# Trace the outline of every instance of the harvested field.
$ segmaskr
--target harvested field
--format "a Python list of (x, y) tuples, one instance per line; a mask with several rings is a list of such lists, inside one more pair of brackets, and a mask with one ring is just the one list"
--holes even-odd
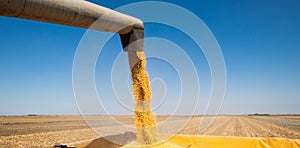
[[(184, 134), (197, 134), (213, 136), (228, 136), (251, 137), (279, 137), (295, 139), (300, 139), (300, 132), (287, 127), (291, 124), (290, 121), (285, 120), (281, 118), (281, 125), (274, 124), (270, 121), (266, 122), (260, 118), (244, 116), (219, 116), (221, 117), (217, 117), (215, 121), (205, 132), (201, 133), (199, 131), (195, 132), (195, 125), (199, 125), (201, 121), (201, 117), (195, 118), (187, 125), (185, 129), (183, 129), (181, 133)], [(298, 119), (297, 123), (293, 123), (298, 125), (300, 121)]]
[[(0, 143), (1, 147), (50, 147), (57, 143), (71, 143), (86, 140), (97, 138), (99, 137), (93, 130), (89, 129), (84, 120), (79, 116), (35, 116), (33, 117), (22, 116), (18, 117), (0, 117)], [(295, 139), (300, 139), (299, 125), (300, 123), (299, 116), (270, 116), (266, 117), (248, 116), (219, 116), (205, 132), (201, 133), (197, 130), (201, 121), (204, 119), (200, 115), (199, 117), (195, 117), (178, 133), (183, 134), (187, 134), (217, 136), (229, 136), (252, 137), (281, 137)], [(116, 116), (116, 119), (124, 123), (133, 125), (133, 120), (131, 116)], [(105, 115), (97, 128), (105, 130), (109, 129), (112, 125), (105, 120)], [(157, 119), (158, 123), (162, 122), (167, 117), (163, 116), (159, 116)], [(170, 122), (180, 123), (182, 118), (179, 117)], [(172, 126), (168, 127), (172, 129)]]
[(49, 132), (58, 131), (69, 130), (80, 129), (89, 128), (88, 126), (83, 119), (79, 116), (0, 116), (0, 136), (22, 135), (43, 132)]
[(267, 122), (273, 124), (283, 127), (300, 132), (300, 116), (250, 116), (251, 118)]

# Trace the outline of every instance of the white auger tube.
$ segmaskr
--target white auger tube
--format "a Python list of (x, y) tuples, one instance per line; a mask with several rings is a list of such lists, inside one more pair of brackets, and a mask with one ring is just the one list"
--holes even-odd
[[(116, 33), (120, 34), (124, 50), (143, 50), (144, 27), (143, 23), (140, 19), (124, 14), (115, 11), (83, 0), (0, 0), (0, 16), (4, 16), (11, 17), (20, 18), (64, 25), (103, 31)], [(140, 40), (142, 44), (128, 48), (124, 48), (131, 43)]]

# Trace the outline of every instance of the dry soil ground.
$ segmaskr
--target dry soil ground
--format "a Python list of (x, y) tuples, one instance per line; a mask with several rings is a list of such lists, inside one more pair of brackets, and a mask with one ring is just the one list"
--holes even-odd
[[(11, 117), (4, 117), (0, 117), (0, 147), (51, 147), (56, 143), (71, 143), (100, 137), (85, 123), (85, 121), (79, 116), (35, 116), (31, 117), (27, 116)], [(198, 117), (193, 117), (183, 129), (178, 132), (181, 134), (195, 134), (199, 135), (222, 136), (260, 137), (280, 137), (296, 139), (300, 139), (300, 116), (218, 116), (216, 119), (205, 131), (201, 132), (198, 129), (201, 122), (210, 117), (206, 117), (196, 116)], [(112, 125), (105, 115), (98, 121), (97, 127), (98, 129), (109, 132), (113, 125)], [(131, 116), (116, 116), (116, 119), (127, 125), (133, 125), (133, 120)], [(172, 130), (172, 123), (174, 126), (182, 123), (186, 117), (178, 117), (173, 120), (169, 121), (168, 128)], [(159, 116), (157, 120), (161, 123), (167, 116)], [(118, 129), (117, 127), (112, 129)]]
[[(205, 132), (196, 131), (194, 126), (199, 125), (202, 119), (200, 117), (192, 119), (188, 124), (185, 129), (182, 130), (181, 133), (186, 134), (196, 134), (216, 136), (230, 136), (251, 137), (281, 137), (295, 139), (300, 139), (300, 132), (299, 127), (295, 127), (294, 124), (299, 126), (300, 122), (300, 116), (294, 116), (293, 119), (287, 120), (283, 118), (274, 116), (275, 117), (242, 116), (220, 116), (216, 118), (216, 119), (207, 130), (203, 131)], [(277, 119), (276, 122), (271, 121), (271, 119)]]

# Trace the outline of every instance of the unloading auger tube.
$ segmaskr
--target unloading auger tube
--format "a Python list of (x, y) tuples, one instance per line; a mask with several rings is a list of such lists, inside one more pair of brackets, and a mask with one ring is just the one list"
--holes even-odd
[[(143, 50), (144, 27), (143, 23), (140, 19), (124, 14), (115, 11), (83, 0), (0, 0), (0, 16), (14, 17), (51, 23), (90, 29), (116, 33), (120, 34), (122, 44), (124, 51), (131, 50), (136, 51)], [(129, 46), (127, 46), (134, 42), (136, 42)]]

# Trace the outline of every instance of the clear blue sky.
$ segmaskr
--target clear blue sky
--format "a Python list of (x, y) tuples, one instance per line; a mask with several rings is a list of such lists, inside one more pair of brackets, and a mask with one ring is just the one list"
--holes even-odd
[[(222, 49), (227, 69), (227, 91), (221, 113), (229, 114), (266, 113), (300, 113), (300, 27), (300, 1), (296, 0), (246, 0), (242, 1), (204, 0), (195, 1), (191, 0), (182, 1), (178, 0), (168, 1), (164, 1), (173, 3), (185, 8), (194, 13), (204, 21), (214, 34)], [(41, 114), (51, 115), (62, 114), (78, 114), (78, 112), (72, 90), (72, 65), (77, 46), (86, 29), (83, 29), (11, 18), (0, 17), (0, 104), (0, 115)], [(209, 84), (205, 78), (210, 75), (207, 66), (200, 67), (206, 63), (204, 57), (193, 42), (189, 41), (188, 37), (174, 29), (163, 25), (148, 23), (146, 27), (146, 37), (158, 37), (165, 38), (178, 43), (187, 51), (195, 63), (198, 73), (202, 76), (203, 84)], [(112, 63), (111, 58), (116, 56), (121, 50), (121, 44), (115, 36), (108, 44), (100, 58), (99, 65), (105, 65), (109, 68)], [(159, 76), (172, 86), (172, 81), (168, 75), (173, 73), (172, 69), (167, 69), (163, 74), (159, 74), (158, 64), (153, 60), (149, 62), (147, 69), (151, 77)], [(113, 9), (123, 5), (137, 1), (130, 0), (118, 1), (105, 1), (93, 0), (93, 2)], [(106, 89), (101, 83), (108, 83), (108, 79), (104, 77), (95, 77), (100, 92)], [(96, 76), (105, 73), (103, 67), (98, 66), (96, 70)], [(169, 92), (176, 91), (178, 87), (169, 87)], [(112, 114), (122, 114), (122, 110), (116, 110)], [(111, 93), (107, 90), (106, 96), (110, 97)], [(114, 108), (113, 104), (110, 108)]]

